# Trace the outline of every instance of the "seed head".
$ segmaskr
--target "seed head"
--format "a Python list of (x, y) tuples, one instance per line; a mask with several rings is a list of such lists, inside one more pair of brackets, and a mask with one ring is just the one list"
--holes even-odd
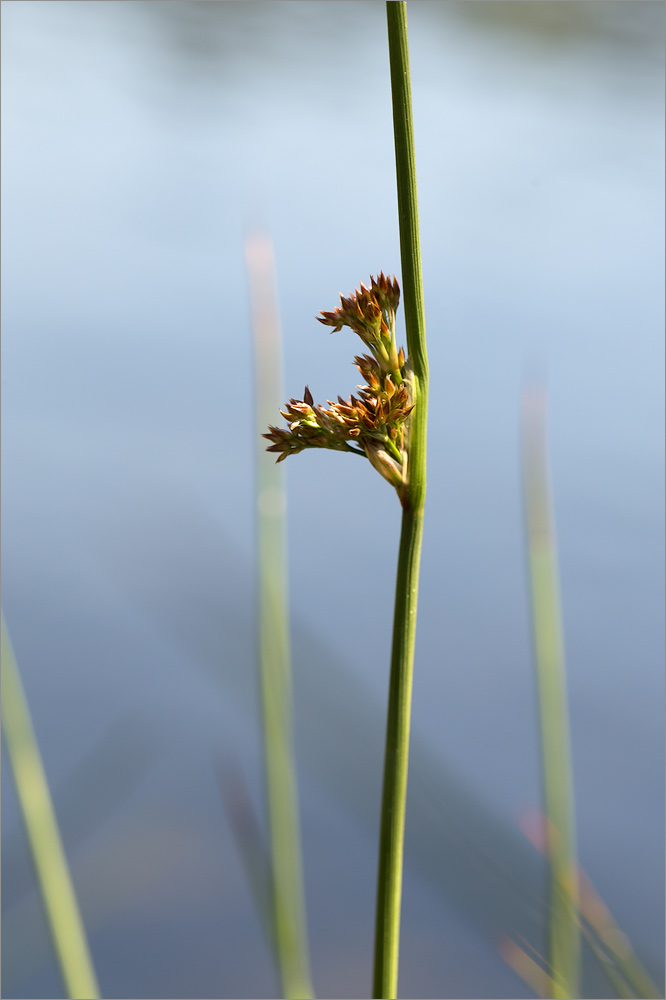
[(381, 271), (379, 277), (370, 277), (370, 289), (362, 283), (349, 297), (340, 296), (340, 306), (333, 311), (324, 311), (317, 317), (318, 321), (338, 331), (344, 326), (350, 327), (370, 349), (384, 371), (396, 373), (399, 377), (400, 364), (395, 342), (395, 314), (399, 303), (400, 291), (396, 277), (388, 278)]
[(348, 297), (340, 296), (340, 306), (333, 311), (319, 313), (318, 321), (336, 331), (347, 325), (360, 337), (371, 353), (355, 356), (354, 362), (364, 381), (348, 399), (327, 400), (328, 406), (316, 405), (309, 388), (305, 387), (302, 401), (292, 398), (280, 412), (289, 428), (269, 427), (269, 432), (262, 435), (271, 442), (266, 450), (278, 454), (278, 462), (307, 448), (318, 447), (364, 454), (384, 478), (400, 491), (406, 480), (408, 448), (407, 422), (413, 406), (404, 349), (397, 349), (395, 337), (395, 314), (399, 304), (400, 291), (397, 279), (385, 277), (381, 271), (377, 278), (371, 276), (369, 289), (363, 284)]

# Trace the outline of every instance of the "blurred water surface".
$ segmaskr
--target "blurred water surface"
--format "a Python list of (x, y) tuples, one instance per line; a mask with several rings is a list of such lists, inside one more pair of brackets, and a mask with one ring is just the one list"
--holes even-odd
[[(254, 438), (249, 314), (242, 247), (248, 225), (265, 225), (274, 240), (285, 338), (286, 394), (300, 396), (307, 381), (317, 400), (354, 390), (352, 334), (329, 335), (312, 317), (378, 269), (400, 274), (384, 5), (379, 3), (11, 2), (2, 3), (3, 601), (86, 917), (103, 993), (112, 996), (273, 996), (276, 980), (217, 789), (216, 761), (235, 759), (257, 804), (262, 792), (254, 674)], [(572, 718), (581, 863), (644, 959), (658, 972), (663, 963), (663, 2), (591, 3), (409, 3), (409, 19), (427, 319), (432, 383), (428, 498), (412, 727), (424, 765), (409, 817), (401, 985), (402, 996), (529, 996), (529, 992), (499, 959), (494, 936), (514, 912), (466, 892), (428, 841), (428, 788), (452, 786), (505, 860), (521, 842), (517, 821), (540, 801), (518, 450), (519, 393), (526, 372), (547, 373), (550, 438)], [(288, 463), (291, 593), (294, 620), (298, 754), (314, 982), (321, 997), (369, 993), (380, 762), (400, 507), (369, 465), (339, 455), (309, 453)], [(19, 997), (59, 995), (10, 779), (3, 798), (3, 995)], [(541, 877), (526, 853), (525, 878)]]

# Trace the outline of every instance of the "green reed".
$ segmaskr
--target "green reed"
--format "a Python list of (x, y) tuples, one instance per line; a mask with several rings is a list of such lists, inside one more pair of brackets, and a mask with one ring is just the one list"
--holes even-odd
[(533, 389), (524, 397), (523, 448), (525, 502), (527, 524), (532, 613), (537, 674), (543, 784), (545, 805), (546, 847), (550, 870), (548, 933), (548, 961), (550, 969), (551, 996), (555, 998), (580, 998), (581, 948), (579, 918), (579, 895), (569, 723), (555, 535), (551, 507), (545, 428), (545, 396)]
[[(258, 618), (260, 682), (265, 758), (265, 779), (269, 821), (272, 888), (272, 935), (284, 998), (308, 998), (314, 995), (310, 979), (299, 824), (296, 772), (292, 739), (292, 693), (285, 516), (286, 500), (282, 467), (272, 462), (262, 446), (257, 447)], [(282, 393), (281, 339), (272, 249), (269, 239), (256, 236), (246, 240), (246, 261), (249, 281), (254, 339), (257, 427), (264, 427), (278, 406)]]
[(54, 810), (25, 694), (6, 625), (2, 615), (1, 624), (2, 695), (1, 703), (3, 732), (40, 891), (66, 996), (75, 1000), (96, 1000), (100, 995), (93, 964)]
[(397, 989), (405, 814), (416, 616), (426, 479), (426, 442), (428, 377), (419, 240), (414, 147), (405, 2), (387, 2), (388, 34), (396, 161), (398, 211), (408, 354), (397, 344), (395, 321), (401, 293), (396, 279), (381, 272), (347, 297), (341, 296), (338, 309), (320, 312), (319, 322), (338, 331), (347, 326), (360, 338), (368, 352), (353, 359), (365, 383), (348, 399), (317, 406), (307, 385), (302, 400), (291, 398), (281, 412), (289, 428), (270, 426), (266, 437), (271, 443), (267, 450), (278, 454), (278, 462), (309, 448), (326, 448), (364, 456), (396, 491), (403, 509), (396, 583), (379, 848), (374, 971), (374, 997), (395, 998)]

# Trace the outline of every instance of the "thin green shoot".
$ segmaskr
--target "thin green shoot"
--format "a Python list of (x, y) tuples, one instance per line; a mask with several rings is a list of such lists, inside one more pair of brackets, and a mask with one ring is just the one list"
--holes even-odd
[(2, 723), (11, 767), (49, 928), (66, 995), (73, 1000), (95, 1000), (101, 996), (57, 821), (25, 694), (5, 621), (2, 615), (1, 624), (2, 691)]
[[(273, 463), (257, 433), (257, 501), (260, 683), (264, 740), (266, 789), (268, 809), (273, 890), (274, 937), (284, 998), (313, 998), (308, 952), (303, 871), (300, 841), (296, 770), (292, 734), (292, 691), (285, 518), (286, 502), (283, 466)], [(280, 404), (282, 393), (281, 340), (272, 244), (266, 237), (255, 236), (246, 240), (246, 263), (249, 281), (254, 341), (256, 418), (258, 430), (265, 427)]]
[(548, 959), (551, 972), (552, 998), (580, 998), (581, 938), (578, 918), (579, 896), (569, 722), (555, 534), (551, 506), (545, 426), (545, 394), (535, 388), (525, 393), (523, 407), (523, 462), (532, 612), (538, 693), (547, 852), (550, 870), (548, 930)]

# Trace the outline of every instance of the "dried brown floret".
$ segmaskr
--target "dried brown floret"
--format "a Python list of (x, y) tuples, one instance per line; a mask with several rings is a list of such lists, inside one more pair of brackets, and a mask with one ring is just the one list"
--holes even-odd
[(385, 277), (381, 271), (377, 278), (371, 277), (369, 289), (363, 284), (349, 297), (340, 296), (340, 306), (332, 312), (322, 312), (316, 319), (335, 330), (348, 326), (359, 335), (372, 353), (355, 356), (354, 363), (366, 383), (358, 386), (358, 397), (352, 394), (347, 400), (338, 395), (337, 403), (327, 399), (328, 407), (316, 406), (309, 388), (305, 387), (303, 400), (291, 399), (280, 412), (288, 424), (288, 429), (271, 426), (265, 436), (271, 443), (267, 450), (278, 454), (278, 462), (307, 448), (320, 447), (365, 455), (376, 469), (398, 490), (405, 483), (407, 460), (405, 426), (413, 407), (409, 386), (404, 351), (397, 348), (395, 337), (395, 313), (401, 298), (397, 279)]

